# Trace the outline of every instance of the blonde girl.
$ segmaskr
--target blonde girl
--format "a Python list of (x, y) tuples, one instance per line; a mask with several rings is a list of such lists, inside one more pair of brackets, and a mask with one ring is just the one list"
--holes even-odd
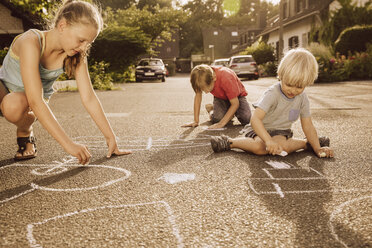
[(118, 149), (115, 135), (106, 117), (100, 102), (92, 87), (89, 75), (86, 55), (89, 48), (102, 29), (103, 23), (102, 18), (97, 8), (92, 4), (82, 1), (66, 0), (57, 13), (51, 29), (46, 31), (30, 30), (16, 37), (11, 45), (0, 70), (0, 109), (3, 116), (17, 127), (17, 141), (19, 148), (14, 158), (18, 160), (33, 158), (37, 153), (32, 125), (37, 118), (42, 125), (58, 142), (66, 152), (76, 157), (81, 164), (87, 164), (92, 156), (85, 145), (76, 143), (67, 135), (54, 116), (47, 103), (53, 92), (52, 87), (55, 80), (65, 71), (68, 76), (73, 76), (76, 80), (82, 102), (84, 106), (104, 136), (108, 146), (107, 158), (113, 154), (122, 155), (132, 153), (128, 151), (122, 151)]

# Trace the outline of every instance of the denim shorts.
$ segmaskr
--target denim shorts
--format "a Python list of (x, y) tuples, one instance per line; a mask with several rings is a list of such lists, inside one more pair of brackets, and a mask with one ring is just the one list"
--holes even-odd
[[(213, 107), (212, 122), (214, 123), (218, 123), (225, 115), (229, 108), (231, 104), (229, 100), (219, 99), (221, 98), (214, 97), (213, 103)], [(251, 110), (248, 102), (245, 96), (243, 97), (238, 97), (239, 103), (239, 107), (236, 112), (235, 115), (239, 121), (242, 125), (245, 125), (250, 123), (251, 114)]]
[[(271, 137), (279, 135), (282, 136), (286, 137), (286, 139), (292, 138), (293, 137), (293, 133), (291, 129), (287, 129), (283, 130), (267, 130), (267, 131)], [(247, 137), (251, 138), (255, 138), (257, 135), (253, 129), (249, 131), (244, 135)]]
[[(6, 85), (0, 80), (0, 84), (4, 87), (7, 92), (7, 94), (10, 93), (10, 92)], [(3, 115), (1, 111), (1, 108), (0, 110), (0, 117), (3, 117)]]

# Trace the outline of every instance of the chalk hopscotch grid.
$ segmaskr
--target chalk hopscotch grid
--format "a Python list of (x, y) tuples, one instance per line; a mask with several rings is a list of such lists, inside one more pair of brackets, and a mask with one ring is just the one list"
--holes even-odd
[(53, 161), (57, 164), (13, 164), (1, 167), (0, 166), (0, 170), (3, 170), (7, 168), (18, 167), (28, 168), (27, 167), (35, 168), (31, 170), (31, 174), (39, 176), (49, 176), (58, 174), (62, 173), (66, 171), (70, 168), (89, 167), (115, 170), (123, 174), (123, 176), (103, 183), (99, 185), (89, 187), (67, 188), (54, 188), (41, 186), (37, 184), (33, 183), (29, 184), (30, 189), (18, 194), (11, 197), (0, 200), (0, 204), (6, 203), (26, 194), (30, 193), (37, 189), (46, 191), (63, 192), (83, 191), (94, 190), (106, 187), (125, 180), (131, 175), (131, 172), (127, 170), (122, 168), (105, 165), (98, 165), (90, 164), (82, 166), (79, 164), (77, 164), (77, 159), (70, 157), (71, 158), (64, 159), (63, 162)]
[[(372, 189), (358, 189), (354, 188), (348, 189), (330, 189), (304, 190), (282, 190), (279, 183), (285, 181), (301, 181), (324, 180), (328, 181), (334, 178), (324, 176), (323, 174), (316, 170), (310, 167), (309, 169), (295, 168), (291, 165), (283, 162), (278, 162), (278, 166), (275, 165), (275, 161), (267, 161), (265, 162), (275, 168), (262, 168), (262, 170), (268, 177), (264, 177), (248, 178), (248, 184), (250, 188), (255, 194), (260, 195), (278, 195), (282, 198), (284, 198), (286, 194), (301, 194), (318, 193), (335, 192), (339, 193), (344, 192), (372, 192)], [(300, 171), (306, 170), (308, 173), (313, 172), (319, 176), (298, 177), (288, 178), (289, 177), (280, 178), (274, 177), (270, 171)], [(261, 191), (256, 189), (253, 182), (271, 182), (274, 190), (272, 191)]]
[(27, 225), (27, 239), (29, 243), (30, 247), (37, 248), (41, 248), (42, 246), (36, 242), (38, 241), (34, 237), (33, 233), (34, 227), (44, 224), (50, 221), (57, 220), (62, 218), (69, 217), (80, 214), (92, 212), (105, 209), (114, 209), (130, 207), (137, 207), (149, 205), (159, 205), (165, 208), (168, 215), (168, 220), (172, 228), (172, 232), (175, 237), (177, 241), (177, 248), (183, 248), (184, 246), (183, 239), (180, 233), (178, 226), (176, 222), (176, 218), (174, 214), (172, 209), (168, 203), (164, 201), (153, 201), (155, 202), (140, 203), (134, 204), (112, 205), (105, 206), (94, 208), (90, 208), (64, 214), (45, 219), (39, 222), (32, 223)]
[[(163, 150), (164, 149), (180, 149), (200, 147), (205, 147), (210, 146), (210, 136), (205, 134), (205, 137), (186, 140), (182, 136), (176, 137), (170, 137), (172, 136), (164, 137), (151, 136), (129, 137), (122, 137), (117, 139), (119, 149), (129, 149), (133, 151)], [(89, 147), (89, 149), (99, 150), (103, 150), (107, 149), (106, 143), (103, 137), (97, 136), (81, 136), (76, 138), (75, 136), (74, 141), (85, 145)]]

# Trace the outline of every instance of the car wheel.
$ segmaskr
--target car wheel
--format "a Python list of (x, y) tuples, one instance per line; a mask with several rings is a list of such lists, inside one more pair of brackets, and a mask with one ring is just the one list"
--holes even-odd
[(165, 76), (163, 76), (161, 80), (161, 82), (165, 82)]
[(136, 79), (136, 82), (142, 82), (142, 80), (136, 77), (135, 81)]

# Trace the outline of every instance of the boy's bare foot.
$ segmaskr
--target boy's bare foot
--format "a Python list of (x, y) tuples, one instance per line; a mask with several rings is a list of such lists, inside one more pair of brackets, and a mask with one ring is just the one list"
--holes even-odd
[(206, 111), (210, 114), (210, 113), (213, 109), (213, 104), (206, 104), (205, 107)]

